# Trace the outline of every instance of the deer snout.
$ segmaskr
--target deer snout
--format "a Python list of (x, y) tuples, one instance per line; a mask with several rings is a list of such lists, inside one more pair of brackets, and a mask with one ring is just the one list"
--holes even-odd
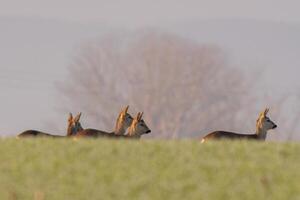
[(146, 134), (150, 133), (151, 132), (150, 128), (147, 132), (146, 130)]
[(272, 129), (278, 128), (277, 127), (277, 125), (275, 123), (273, 127)]

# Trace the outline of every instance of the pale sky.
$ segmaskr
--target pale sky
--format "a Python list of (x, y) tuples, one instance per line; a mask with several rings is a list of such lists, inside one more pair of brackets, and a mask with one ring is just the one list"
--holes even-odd
[(9, 0), (5, 1), (1, 0), (0, 15), (5, 16), (26, 16), (41, 17), (67, 20), (86, 23), (95, 21), (103, 23), (121, 25), (135, 25), (156, 24), (160, 22), (195, 19), (236, 18), (242, 18), (277, 21), (292, 22), (300, 22), (300, 1), (296, 0), (224, 0), (159, 0), (154, 1), (136, 0), (58, 0), (45, 1), (37, 0), (28, 0), (24, 1), (20, 0)]

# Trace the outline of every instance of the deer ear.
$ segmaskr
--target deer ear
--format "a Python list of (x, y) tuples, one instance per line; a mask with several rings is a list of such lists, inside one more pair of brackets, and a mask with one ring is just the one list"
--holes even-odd
[(139, 120), (140, 112), (138, 112), (135, 118), (137, 121)]
[(128, 113), (127, 112), (129, 108), (129, 105), (127, 105), (124, 110), (124, 113)]
[(75, 117), (74, 121), (79, 122), (80, 118), (82, 113), (81, 112)]
[(68, 120), (69, 122), (73, 120), (73, 117), (71, 112), (70, 111)]
[(141, 112), (138, 120), (140, 121), (142, 119), (143, 113), (144, 112)]
[(264, 112), (264, 116), (266, 116), (268, 114), (269, 110), (269, 108), (266, 108)]
[(265, 116), (265, 110), (261, 112), (260, 111), (259, 118), (261, 118)]

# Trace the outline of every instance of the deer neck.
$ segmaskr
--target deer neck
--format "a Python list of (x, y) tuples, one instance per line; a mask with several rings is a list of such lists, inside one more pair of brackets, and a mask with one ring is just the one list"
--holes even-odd
[(120, 122), (119, 118), (116, 123), (115, 129), (114, 133), (117, 135), (124, 135), (126, 131), (125, 127), (124, 126), (124, 122)]
[(128, 133), (128, 137), (133, 138), (137, 138), (137, 139), (141, 137), (140, 134), (137, 133), (136, 127), (130, 127)]
[(67, 131), (67, 136), (72, 136), (72, 126), (68, 126)]
[(114, 132), (116, 135), (124, 135), (126, 130), (125, 129), (124, 127), (118, 127), (120, 128), (116, 128)]
[(256, 134), (258, 138), (258, 139), (265, 140), (267, 135), (267, 130), (258, 125), (257, 124), (256, 130)]

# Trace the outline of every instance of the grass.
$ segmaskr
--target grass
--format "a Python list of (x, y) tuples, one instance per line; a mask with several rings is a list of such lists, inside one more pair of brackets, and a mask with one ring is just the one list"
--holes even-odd
[(118, 199), (127, 200), (142, 199), (148, 200), (170, 199), (174, 200), (195, 199), (215, 200), (219, 199), (242, 200), (252, 199), (289, 200), (300, 200), (300, 144), (292, 143), (232, 142), (226, 141), (201, 144), (197, 141), (188, 140), (176, 141), (161, 141), (151, 140), (129, 141), (121, 140), (117, 141), (105, 140), (81, 140), (77, 142), (64, 139), (0, 139), (0, 199), (8, 199), (15, 200), (20, 199), (53, 200)]

